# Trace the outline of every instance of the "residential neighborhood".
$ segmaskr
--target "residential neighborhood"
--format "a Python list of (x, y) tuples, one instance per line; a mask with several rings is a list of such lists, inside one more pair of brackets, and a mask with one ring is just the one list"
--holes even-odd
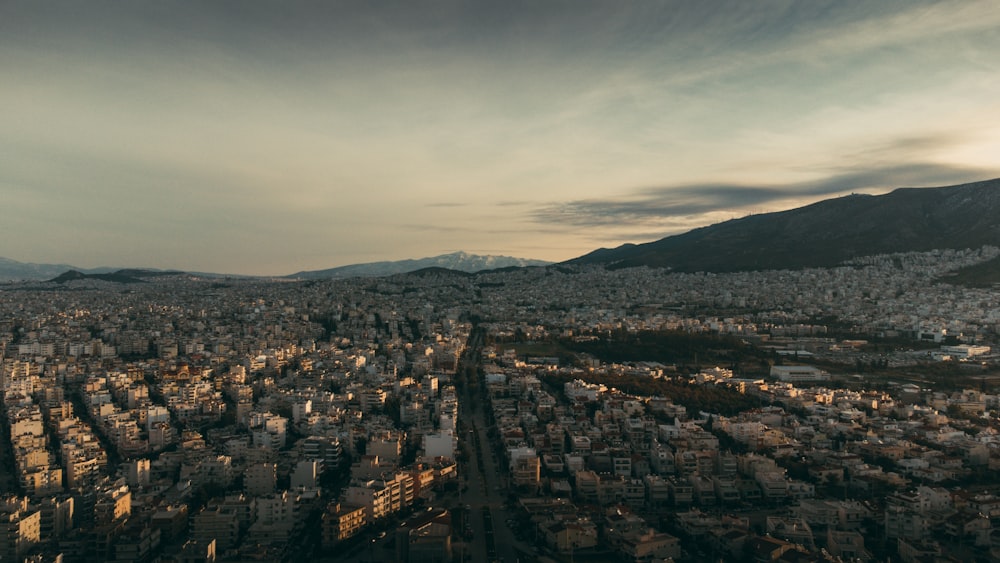
[(61, 285), (26, 281), (0, 285), (1, 513), (0, 557), (18, 561), (560, 561), (968, 561), (1000, 558), (1000, 483), (1000, 393), (997, 376), (1000, 292), (946, 283), (947, 272), (1000, 255), (997, 247), (870, 257), (839, 268), (716, 274), (683, 274), (650, 268), (556, 267), (502, 270), (471, 275), (437, 270), (381, 278), (299, 281), (166, 275), (137, 285), (84, 279)]

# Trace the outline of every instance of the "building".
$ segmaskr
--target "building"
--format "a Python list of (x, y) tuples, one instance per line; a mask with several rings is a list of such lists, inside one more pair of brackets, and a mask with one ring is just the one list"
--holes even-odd
[(9, 496), (0, 500), (0, 560), (20, 560), (33, 547), (41, 541), (41, 514), (39, 510), (30, 508), (27, 497)]
[(667, 533), (659, 533), (652, 529), (648, 529), (644, 533), (626, 536), (621, 545), (620, 549), (628, 558), (634, 561), (646, 561), (668, 559), (676, 560), (681, 557), (680, 539)]
[(513, 483), (519, 487), (523, 487), (537, 491), (540, 486), (540, 461), (538, 456), (528, 456), (518, 458), (515, 463), (512, 473)]
[(222, 507), (216, 506), (204, 509), (194, 516), (192, 523), (191, 538), (205, 545), (214, 540), (216, 549), (224, 552), (229, 549), (237, 547), (240, 533), (240, 523), (236, 511), (226, 509)]
[(184, 544), (180, 553), (176, 558), (177, 563), (214, 563), (216, 560), (216, 542), (213, 540), (208, 541), (190, 540)]
[(350, 486), (344, 491), (343, 498), (348, 504), (363, 507), (365, 512), (365, 521), (372, 522), (384, 518), (392, 512), (392, 489), (381, 482), (371, 480)]
[(955, 359), (962, 361), (970, 359), (977, 356), (988, 355), (991, 351), (991, 347), (983, 345), (975, 345), (964, 344), (953, 346), (941, 346), (941, 354), (950, 356)]
[(244, 473), (244, 489), (246, 493), (251, 496), (263, 496), (271, 494), (275, 492), (277, 475), (276, 465), (272, 463), (260, 463), (249, 466)]
[(770, 368), (770, 376), (781, 381), (794, 383), (823, 381), (829, 378), (827, 373), (813, 366), (797, 366), (775, 365)]
[(340, 542), (358, 534), (367, 522), (365, 516), (365, 508), (362, 506), (338, 503), (331, 503), (324, 514), (322, 521), (322, 542), (324, 548), (331, 548)]
[(455, 450), (457, 446), (457, 438), (452, 431), (447, 430), (443, 430), (434, 434), (425, 434), (422, 439), (423, 455), (425, 459), (445, 458), (450, 459), (455, 459)]
[(557, 551), (564, 553), (595, 547), (598, 542), (598, 534), (596, 525), (588, 519), (582, 518), (573, 519), (553, 522), (544, 528), (545, 537), (548, 545)]
[(311, 489), (317, 486), (319, 474), (319, 463), (316, 461), (301, 461), (296, 464), (294, 471), (291, 473), (290, 484), (293, 489), (298, 488), (304, 488)]
[(450, 513), (444, 509), (435, 509), (419, 513), (406, 521), (396, 531), (396, 559), (401, 562), (408, 563), (422, 562), (433, 563), (450, 563), (452, 559), (452, 547), (451, 543), (452, 525)]

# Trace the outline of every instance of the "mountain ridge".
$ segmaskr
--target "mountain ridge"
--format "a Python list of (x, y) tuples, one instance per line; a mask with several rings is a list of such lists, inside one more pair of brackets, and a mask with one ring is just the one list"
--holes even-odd
[[(1000, 247), (1000, 178), (959, 185), (921, 188), (903, 187), (881, 195), (856, 194), (828, 199), (794, 209), (746, 216), (641, 244), (629, 243), (613, 248), (600, 248), (558, 265), (601, 265), (611, 268), (649, 266), (680, 272), (723, 272), (831, 267), (861, 256), (942, 249), (978, 248), (988, 244)], [(505, 256), (477, 255), (461, 251), (426, 258), (356, 264), (320, 270), (301, 271), (290, 275), (264, 277), (309, 280), (388, 276), (426, 270), (443, 269), (469, 273), (553, 264), (549, 262)], [(81, 268), (63, 264), (31, 264), (0, 257), (0, 281), (52, 281), (64, 274), (70, 275), (61, 281), (110, 274), (134, 278), (181, 273), (151, 269)], [(197, 276), (229, 277), (223, 274), (192, 273)]]
[(549, 265), (552, 262), (498, 255), (478, 255), (460, 251), (427, 258), (355, 264), (321, 270), (304, 271), (284, 276), (254, 276), (200, 272), (181, 272), (174, 270), (161, 270), (153, 268), (116, 268), (112, 267), (82, 268), (67, 264), (27, 263), (0, 257), (0, 282), (33, 281), (54, 281), (63, 282), (91, 278), (98, 279), (115, 274), (119, 282), (128, 277), (134, 278), (153, 277), (159, 275), (187, 274), (202, 277), (222, 277), (280, 279), (339, 279), (351, 277), (373, 277), (409, 273), (427, 269), (437, 268), (466, 273), (473, 273), (485, 270)]
[(84, 273), (100, 273), (107, 270), (101, 269), (100, 271), (83, 269), (68, 264), (50, 264), (21, 262), (0, 256), (0, 281), (39, 281), (49, 279), (71, 270), (75, 270)]
[(460, 251), (426, 258), (354, 264), (321, 270), (302, 271), (284, 277), (295, 279), (339, 279), (353, 277), (374, 277), (410, 273), (428, 269), (439, 268), (468, 273), (512, 267), (544, 266), (552, 263), (545, 261), (494, 255), (478, 255)]
[(83, 268), (66, 264), (32, 263), (21, 262), (0, 256), (0, 282), (53, 282), (60, 283), (91, 278), (96, 279), (108, 278), (104, 281), (121, 281), (127, 278), (146, 278), (177, 275), (188, 275), (204, 277), (249, 277), (247, 276), (232, 276), (225, 274), (204, 273), (200, 272), (186, 272), (175, 270), (164, 270), (155, 268), (111, 267)]
[(950, 248), (975, 248), (1000, 243), (1000, 178), (955, 186), (920, 188), (899, 188), (883, 195), (854, 194), (825, 200), (794, 209), (744, 217), (704, 227), (643, 244), (627, 244), (611, 249), (603, 248), (567, 261), (562, 264), (599, 264), (613, 268), (644, 266), (661, 267), (680, 272), (723, 272), (831, 267), (860, 256)]
[(87, 280), (99, 280), (109, 282), (125, 284), (142, 283), (146, 283), (146, 278), (153, 278), (169, 276), (181, 276), (188, 275), (184, 272), (176, 271), (165, 271), (129, 268), (105, 273), (84, 273), (74, 269), (69, 270), (47, 281), (52, 283), (63, 284), (74, 281)]

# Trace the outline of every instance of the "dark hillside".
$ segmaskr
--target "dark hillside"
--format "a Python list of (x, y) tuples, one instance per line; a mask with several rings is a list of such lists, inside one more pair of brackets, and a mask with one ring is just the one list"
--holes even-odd
[(719, 272), (830, 267), (859, 256), (949, 248), (977, 248), (987, 244), (1000, 245), (1000, 179), (956, 186), (933, 188), (901, 188), (882, 196), (854, 195), (827, 200), (793, 210), (750, 216), (702, 228), (649, 243), (599, 250), (567, 262), (579, 264), (601, 264), (617, 268), (640, 266), (664, 267), (683, 272), (706, 271)]

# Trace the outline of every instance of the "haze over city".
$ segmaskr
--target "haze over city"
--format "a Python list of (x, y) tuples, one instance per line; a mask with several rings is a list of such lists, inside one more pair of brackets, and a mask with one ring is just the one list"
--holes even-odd
[(403, 3), (249, 2), (4, 2), (0, 7), (0, 192), (5, 213), (0, 228), (0, 256), (22, 261), (275, 275), (354, 263), (424, 257), (457, 250), (559, 261), (623, 242), (643, 242), (751, 213), (785, 209), (851, 192), (883, 193), (897, 187), (948, 185), (1000, 176), (999, 12), (993, 2), (744, 2)]

